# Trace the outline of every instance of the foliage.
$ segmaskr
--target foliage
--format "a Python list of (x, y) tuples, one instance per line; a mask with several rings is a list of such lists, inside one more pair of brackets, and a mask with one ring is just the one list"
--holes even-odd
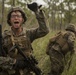
[[(41, 8), (43, 9), (46, 16), (47, 24), (47, 26), (48, 24), (50, 28), (54, 30), (59, 29), (61, 29), (62, 26), (62, 29), (66, 27), (64, 26), (70, 22), (76, 24), (76, 0), (44, 0), (47, 4), (48, 5)], [(50, 56), (46, 55), (46, 47), (49, 40), (51, 36), (55, 34), (55, 32), (50, 32), (49, 34), (42, 38), (40, 38), (34, 41), (32, 45), (33, 45), (34, 51), (33, 49), (34, 53), (34, 56), (36, 56), (36, 58), (39, 62), (38, 66), (40, 67), (45, 74), (46, 75), (47, 75), (47, 74), (50, 70), (50, 62), (49, 57)], [(26, 5), (28, 3), (30, 3), (34, 0), (24, 0), (24, 2), (21, 1), (23, 0), (15, 0), (15, 6), (19, 6), (22, 7), (25, 12), (27, 17), (26, 26), (27, 28), (36, 27), (38, 26), (38, 24), (36, 20), (35, 16), (32, 11), (29, 10)], [(1, 24), (2, 17), (4, 18), (3, 20), (4, 24), (3, 26), (3, 30), (8, 29), (10, 28), (7, 26), (7, 14), (10, 7), (13, 6), (13, 0), (4, 0), (5, 2), (4, 1), (5, 5), (4, 12), (4, 17), (2, 15), (2, 1), (0, 0), (0, 10), (1, 8), (0, 15), (0, 19), (1, 17), (0, 22)], [(76, 75), (76, 69), (75, 64), (76, 66), (76, 55), (75, 53), (73, 60), (72, 59), (72, 64), (69, 70), (70, 71), (67, 71), (65, 70), (62, 75)], [(74, 6), (75, 8), (72, 7)], [(76, 48), (76, 43), (75, 46)], [(61, 1), (63, 2), (60, 2)], [(24, 26), (25, 28), (25, 25)]]
[[(43, 7), (45, 15), (46, 15), (46, 20), (48, 21), (47, 24), (49, 24), (50, 28), (54, 28), (55, 31), (56, 27), (58, 30), (62, 24), (62, 29), (67, 23), (71, 22), (75, 24), (76, 20), (76, 8), (72, 9), (74, 8), (70, 7), (73, 6), (71, 5), (76, 6), (76, 0), (65, 0), (60, 3), (58, 2), (61, 0), (45, 0), (43, 1), (47, 2), (48, 5), (44, 7)], [(51, 36), (55, 34), (55, 32), (50, 32), (49, 34), (42, 38), (40, 38), (34, 41), (32, 45), (33, 45), (34, 50), (32, 51), (34, 51), (34, 55), (39, 62), (38, 66), (40, 67), (45, 74), (46, 75), (47, 75), (47, 74), (50, 70), (50, 60), (48, 55), (46, 55), (46, 47), (49, 40)], [(36, 20), (35, 15), (28, 9), (27, 8), (26, 4), (29, 3), (33, 2), (31, 1), (33, 0), (23, 0), (25, 1), (23, 4), (22, 0), (16, 0), (15, 5), (17, 6), (21, 6), (24, 10), (26, 14), (27, 18), (26, 26), (27, 28), (36, 27), (38, 26), (38, 24)], [(68, 72), (66, 69), (65, 70), (62, 75), (76, 75), (76, 66), (75, 68), (76, 62), (76, 55), (75, 53), (73, 60), (72, 59), (72, 64)], [(4, 6), (6, 7), (5, 8), (4, 13), (7, 13), (5, 14), (4, 15), (4, 20), (3, 20), (4, 22), (4, 26), (3, 24), (4, 29), (9, 29), (9, 27), (7, 27), (6, 19), (7, 21), (6, 15), (7, 15), (9, 7)], [(7, 1), (5, 0), (5, 4), (12, 6), (13, 4), (13, 0), (9, 0)], [(0, 1), (0, 9), (2, 9), (2, 1)], [(0, 13), (0, 18), (2, 14), (2, 10)], [(67, 8), (69, 9), (64, 9)], [(1, 23), (1, 18), (0, 21)], [(70, 4), (71, 6), (69, 6)], [(63, 15), (65, 16), (62, 16)], [(25, 28), (25, 25), (24, 26)]]
[(47, 71), (50, 71), (50, 66), (49, 68), (50, 62), (49, 57), (50, 56), (46, 55), (46, 47), (49, 39), (53, 34), (53, 32), (51, 36), (50, 37), (50, 33), (44, 37), (38, 39), (34, 41), (32, 45), (33, 45), (33, 50), (34, 48), (33, 52), (34, 50), (34, 55), (39, 62), (39, 65), (38, 65), (42, 70), (44, 74), (45, 72), (45, 75), (49, 72)]
[[(47, 22), (48, 20), (47, 24), (48, 24), (51, 29), (52, 27), (52, 30), (58, 29), (62, 29), (66, 27), (64, 26), (69, 23), (74, 23), (74, 25), (76, 21), (75, 17), (76, 19), (76, 7), (75, 9), (76, 5), (76, 0), (45, 0), (43, 1), (47, 3), (47, 4), (45, 7), (44, 4), (42, 8), (45, 12)], [(5, 29), (7, 25), (7, 20), (6, 22), (7, 16), (6, 18), (8, 11), (8, 9), (12, 6), (18, 6), (22, 7), (26, 14), (28, 19), (26, 24), (28, 28), (31, 27), (36, 27), (38, 25), (36, 19), (32, 17), (34, 17), (33, 13), (31, 13), (31, 12), (27, 7), (27, 3), (30, 3), (34, 1), (32, 0), (2, 0), (1, 2), (0, 0), (0, 9), (1, 7), (0, 17), (2, 18), (3, 16), (3, 23), (5, 26), (3, 26), (4, 28)], [(4, 9), (4, 14), (2, 17), (2, 9), (3, 11), (2, 6), (2, 1), (4, 1), (5, 6)], [(1, 20), (0, 18), (0, 23), (1, 21), (2, 19)]]

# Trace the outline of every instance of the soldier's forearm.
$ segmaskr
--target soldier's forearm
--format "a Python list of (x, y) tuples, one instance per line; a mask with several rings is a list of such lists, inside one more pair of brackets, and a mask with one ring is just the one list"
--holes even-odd
[(37, 20), (38, 20), (39, 26), (39, 30), (43, 32), (48, 33), (49, 31), (47, 26), (46, 25), (45, 17), (42, 10), (35, 12)]

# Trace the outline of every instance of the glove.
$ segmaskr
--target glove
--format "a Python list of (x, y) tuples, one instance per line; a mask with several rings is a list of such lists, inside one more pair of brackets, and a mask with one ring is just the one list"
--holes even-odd
[(27, 4), (27, 7), (34, 12), (38, 11), (38, 9), (40, 9), (42, 5), (38, 6), (39, 5), (35, 2), (31, 3), (33, 4)]
[(27, 65), (25, 61), (26, 60), (16, 60), (16, 62), (13, 66), (14, 69), (24, 69)]

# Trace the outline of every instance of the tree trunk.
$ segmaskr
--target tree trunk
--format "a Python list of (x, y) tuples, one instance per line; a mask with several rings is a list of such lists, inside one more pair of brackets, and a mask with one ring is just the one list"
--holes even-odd
[(3, 26), (4, 14), (4, 0), (2, 0), (2, 19), (1, 23)]
[(15, 0), (13, 0), (12, 5), (13, 6), (15, 6)]

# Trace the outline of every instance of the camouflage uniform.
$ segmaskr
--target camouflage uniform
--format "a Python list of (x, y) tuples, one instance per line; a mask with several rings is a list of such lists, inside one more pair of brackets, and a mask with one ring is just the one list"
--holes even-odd
[(51, 73), (50, 71), (49, 75), (61, 75), (64, 69), (65, 63), (65, 61), (66, 57), (65, 57), (69, 51), (70, 52), (71, 52), (72, 55), (74, 51), (74, 47), (75, 37), (76, 31), (75, 26), (71, 25), (69, 25), (66, 29), (66, 31), (64, 32), (60, 32), (57, 34), (56, 35), (56, 36), (50, 39), (47, 49), (47, 53), (50, 57), (51, 63)]
[[(20, 75), (19, 73), (20, 73), (20, 71), (15, 71), (12, 69), (13, 63), (14, 62), (14, 59), (23, 59), (23, 57), (18, 53), (18, 51), (16, 50), (11, 52), (9, 50), (11, 49), (12, 46), (13, 46), (13, 43), (15, 43), (18, 44), (21, 49), (23, 51), (23, 53), (25, 53), (25, 55), (30, 57), (31, 54), (32, 54), (32, 50), (33, 50), (32, 47), (31, 43), (36, 39), (45, 36), (49, 32), (45, 22), (45, 18), (44, 18), (43, 12), (41, 11), (40, 12), (35, 12), (36, 18), (37, 18), (39, 25), (39, 27), (34, 29), (30, 29), (30, 30), (23, 29), (23, 32), (20, 35), (17, 36), (14, 34), (12, 30), (10, 30), (9, 31), (7, 30), (4, 32), (4, 34), (3, 34), (3, 48), (7, 54), (7, 57), (1, 57), (0, 60), (2, 60), (2, 61), (0, 61), (2, 63), (0, 65), (1, 68), (3, 68), (5, 70), (5, 72), (7, 72), (7, 75)], [(23, 70), (23, 74), (21, 74), (21, 75), (31, 75), (30, 72), (26, 69)], [(9, 66), (7, 68), (4, 67), (4, 68), (3, 68), (3, 65)], [(6, 73), (3, 74), (2, 75), (6, 75)], [(11, 58), (8, 60), (8, 58)], [(9, 72), (10, 74), (8, 74)], [(3, 62), (6, 62), (6, 63)], [(10, 62), (8, 63), (8, 62)], [(9, 64), (9, 63), (11, 63)], [(10, 64), (12, 64), (10, 65)], [(9, 69), (8, 68), (9, 67)], [(5, 60), (4, 59), (5, 59)], [(6, 61), (7, 60), (7, 61)], [(7, 63), (7, 64), (6, 63)], [(1, 74), (0, 75), (1, 75)]]

